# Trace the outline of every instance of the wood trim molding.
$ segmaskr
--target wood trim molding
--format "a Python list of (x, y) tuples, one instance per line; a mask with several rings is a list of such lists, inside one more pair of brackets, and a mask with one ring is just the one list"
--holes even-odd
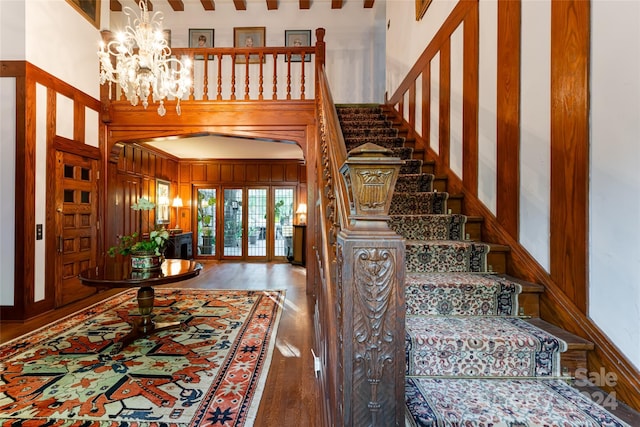
[(478, 2), (474, 2), (473, 6), (464, 18), (463, 33), (463, 128), (463, 168), (462, 173), (465, 187), (475, 196), (478, 192), (478, 161), (479, 157), (478, 134), (479, 86), (479, 7)]
[(499, 0), (498, 5), (498, 21), (497, 96), (497, 117), (501, 118), (496, 122), (497, 168), (496, 215), (499, 223), (513, 236), (517, 238), (519, 234), (520, 166), (520, 71), (521, 31), (521, 0)]
[(440, 51), (440, 78), (439, 105), (439, 162), (449, 168), (450, 162), (450, 124), (451, 102), (451, 47), (450, 38), (442, 43)]
[(587, 313), (588, 249), (589, 108), (590, 3), (580, 0), (567, 0), (551, 3), (551, 139), (550, 252), (550, 273), (554, 280), (583, 313)]

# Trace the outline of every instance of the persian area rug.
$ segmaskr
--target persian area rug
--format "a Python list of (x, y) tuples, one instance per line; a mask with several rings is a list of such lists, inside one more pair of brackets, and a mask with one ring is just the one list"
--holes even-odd
[(443, 427), (447, 426), (484, 427), (543, 427), (551, 426), (574, 427), (629, 427), (628, 425), (561, 380), (517, 380), (479, 379), (406, 379), (407, 427)]
[(116, 354), (111, 354), (115, 342), (130, 330), (129, 321), (137, 315), (136, 290), (126, 291), (69, 317), (0, 346), (0, 426), (166, 427), (201, 426), (252, 426), (267, 376), (284, 301), (284, 291), (230, 291), (157, 288), (153, 316), (156, 321), (183, 321), (184, 329), (165, 331), (137, 340)]

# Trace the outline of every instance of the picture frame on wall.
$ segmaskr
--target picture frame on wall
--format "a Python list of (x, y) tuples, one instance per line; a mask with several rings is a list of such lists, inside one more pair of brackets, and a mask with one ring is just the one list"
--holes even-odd
[[(285, 30), (285, 46), (290, 47), (311, 46), (311, 30)], [(301, 62), (302, 60), (301, 55), (291, 55), (291, 62)], [(311, 62), (311, 55), (305, 53), (304, 62)]]
[[(245, 48), (265, 47), (265, 41), (266, 27), (234, 27), (234, 48)], [(259, 63), (260, 60), (258, 54), (253, 54), (249, 56), (249, 63)], [(242, 55), (236, 55), (236, 64), (242, 64), (246, 63), (246, 56)]]
[[(189, 29), (189, 48), (210, 48), (214, 47), (214, 43), (215, 29)], [(204, 55), (196, 55), (195, 58), (196, 60), (200, 60), (204, 59)], [(209, 55), (207, 59), (214, 59), (213, 55)]]
[(84, 17), (94, 26), (98, 29), (100, 29), (100, 4), (101, 0), (67, 0), (67, 3), (71, 5), (75, 9)]
[(171, 48), (171, 30), (167, 29), (163, 30), (163, 37), (166, 42), (168, 47)]
[(156, 179), (156, 224), (161, 225), (165, 225), (170, 223), (170, 183), (171, 182), (159, 179)]

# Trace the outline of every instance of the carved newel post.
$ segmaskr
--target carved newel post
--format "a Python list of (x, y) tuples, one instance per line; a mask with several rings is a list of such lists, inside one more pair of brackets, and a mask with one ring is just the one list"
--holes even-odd
[(389, 228), (387, 223), (391, 199), (402, 161), (390, 150), (373, 144), (365, 144), (350, 152), (340, 171), (345, 183), (350, 206), (349, 226), (340, 231), (337, 241), (338, 286), (341, 357), (344, 389), (341, 398), (344, 426), (358, 426), (387, 427), (404, 425), (405, 320), (404, 297), (405, 244), (403, 239)]

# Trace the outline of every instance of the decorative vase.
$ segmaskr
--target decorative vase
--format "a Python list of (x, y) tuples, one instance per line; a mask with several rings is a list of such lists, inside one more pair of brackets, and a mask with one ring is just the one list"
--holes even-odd
[(162, 260), (162, 256), (155, 255), (155, 252), (145, 252), (141, 253), (131, 253), (131, 264), (132, 270), (153, 270), (161, 268)]

